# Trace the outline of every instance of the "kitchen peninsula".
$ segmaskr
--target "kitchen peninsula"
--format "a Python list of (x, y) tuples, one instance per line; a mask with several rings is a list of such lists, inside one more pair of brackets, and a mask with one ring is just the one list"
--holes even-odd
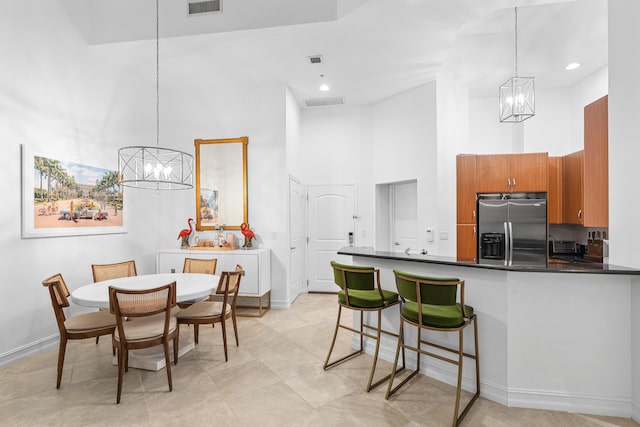
[[(640, 363), (631, 357), (632, 349), (640, 346), (640, 336), (632, 330), (632, 308), (640, 305), (640, 270), (626, 267), (595, 263), (550, 263), (546, 266), (531, 267), (521, 266), (480, 265), (470, 261), (458, 261), (454, 258), (426, 255), (409, 255), (363, 248), (345, 247), (338, 251), (338, 255), (351, 256), (354, 264), (373, 266), (380, 269), (382, 288), (395, 290), (393, 270), (397, 269), (427, 276), (458, 277), (466, 282), (465, 302), (473, 307), (478, 316), (481, 388), (482, 396), (508, 406), (550, 409), (629, 417), (637, 408), (632, 408), (632, 377), (640, 375)], [(441, 361), (428, 359), (423, 373), (452, 384), (454, 380), (453, 372)], [(395, 340), (382, 340), (381, 356), (390, 361), (395, 353)], [(473, 367), (465, 364), (463, 383), (466, 389), (472, 389)], [(397, 312), (392, 311), (385, 320), (397, 326)], [(471, 334), (465, 337), (465, 348), (472, 348)], [(414, 354), (408, 354), (409, 361), (415, 360)]]

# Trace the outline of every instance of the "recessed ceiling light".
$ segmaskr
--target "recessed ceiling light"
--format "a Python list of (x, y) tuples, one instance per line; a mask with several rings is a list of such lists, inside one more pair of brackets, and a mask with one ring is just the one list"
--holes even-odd
[(330, 87), (326, 84), (322, 84), (319, 88), (320, 91), (329, 91)]
[(569, 64), (565, 67), (565, 70), (569, 71), (570, 70), (574, 70), (580, 67), (581, 65), (580, 63), (574, 62)]

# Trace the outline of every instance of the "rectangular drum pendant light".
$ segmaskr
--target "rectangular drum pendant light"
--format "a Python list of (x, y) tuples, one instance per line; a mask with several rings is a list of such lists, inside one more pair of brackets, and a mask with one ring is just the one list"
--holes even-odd
[(500, 122), (521, 122), (535, 115), (535, 89), (533, 77), (522, 77), (518, 76), (518, 64), (517, 60), (518, 50), (517, 6), (515, 9), (515, 75), (499, 87), (499, 116)]

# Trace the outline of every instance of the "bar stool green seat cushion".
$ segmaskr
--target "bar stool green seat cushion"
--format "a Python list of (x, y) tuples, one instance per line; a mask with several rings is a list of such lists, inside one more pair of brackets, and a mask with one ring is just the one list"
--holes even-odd
[[(398, 294), (392, 291), (382, 290), (382, 292), (386, 301), (382, 301), (379, 291), (376, 289), (372, 290), (348, 289), (349, 301), (349, 306), (361, 308), (374, 308), (383, 307), (388, 304), (398, 301)], [(346, 305), (346, 299), (344, 290), (340, 290), (338, 293), (339, 302), (344, 305)]]
[[(429, 326), (450, 328), (454, 328), (464, 324), (464, 318), (461, 304), (457, 303), (454, 305), (442, 305), (422, 304), (422, 324)], [(402, 314), (405, 319), (415, 323), (419, 323), (418, 303), (411, 301), (407, 301), (402, 307)], [(473, 307), (465, 305), (466, 312), (469, 317), (473, 314)]]

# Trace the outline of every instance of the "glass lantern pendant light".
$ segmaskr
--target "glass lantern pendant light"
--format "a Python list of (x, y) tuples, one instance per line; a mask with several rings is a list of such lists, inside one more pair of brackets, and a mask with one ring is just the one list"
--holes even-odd
[(156, 146), (129, 146), (118, 149), (118, 175), (120, 184), (127, 187), (158, 190), (177, 189), (193, 189), (193, 156), (179, 150), (160, 147), (159, 142), (160, 127), (159, 118), (159, 11), (158, 0), (156, 0)]
[(534, 77), (522, 77), (518, 76), (518, 38), (517, 15), (517, 7), (515, 8), (515, 75), (499, 87), (499, 116), (500, 122), (521, 122), (535, 115), (535, 98)]

